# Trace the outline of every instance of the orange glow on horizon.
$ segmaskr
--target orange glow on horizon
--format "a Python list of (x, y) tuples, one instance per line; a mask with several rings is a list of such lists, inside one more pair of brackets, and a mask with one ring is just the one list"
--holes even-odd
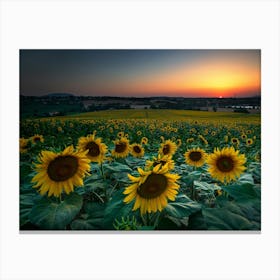
[(197, 96), (213, 97), (217, 97), (221, 96), (226, 97), (231, 97), (236, 94), (241, 95), (250, 92), (260, 92), (260, 71), (255, 67), (251, 67), (247, 65), (243, 65), (239, 61), (230, 63), (218, 62), (206, 63), (198, 65), (192, 68), (188, 67), (189, 68), (176, 69), (170, 73), (170, 71), (165, 73), (156, 73), (149, 77), (144, 78), (140, 77), (135, 78), (126, 84), (119, 84), (119, 90), (128, 94), (132, 91), (140, 91), (145, 94), (152, 93), (168, 93), (175, 96), (178, 95), (182, 96), (186, 93), (192, 93)]
[(196, 61), (183, 63), (179, 65), (175, 64), (169, 66), (158, 70), (153, 71), (148, 68), (135, 74), (133, 73), (119, 77), (111, 83), (102, 84), (102, 91), (105, 95), (107, 92), (120, 93), (126, 96), (131, 96), (135, 95), (142, 96), (149, 96), (159, 95), (195, 97), (195, 96), (204, 97), (224, 97), (247, 96), (260, 94), (261, 86), (260, 59), (255, 58), (252, 60), (248, 59), (247, 55), (239, 56), (213, 56), (202, 58)]

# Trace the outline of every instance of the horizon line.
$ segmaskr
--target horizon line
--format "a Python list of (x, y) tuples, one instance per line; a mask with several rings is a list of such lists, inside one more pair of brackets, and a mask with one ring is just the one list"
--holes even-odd
[(45, 97), (49, 95), (56, 94), (67, 94), (71, 95), (75, 97), (96, 97), (101, 98), (99, 97), (116, 98), (137, 98), (141, 99), (148, 98), (196, 98), (219, 99), (246, 98), (252, 98), (261, 97), (261, 94), (252, 95), (248, 96), (211, 96), (213, 97), (202, 96), (196, 97), (198, 96), (170, 96), (166, 95), (158, 96), (123, 96), (103, 95), (79, 95), (71, 93), (51, 93), (40, 95), (27, 95), (20, 93), (21, 96), (30, 97), (36, 97), (40, 98), (41, 97)]

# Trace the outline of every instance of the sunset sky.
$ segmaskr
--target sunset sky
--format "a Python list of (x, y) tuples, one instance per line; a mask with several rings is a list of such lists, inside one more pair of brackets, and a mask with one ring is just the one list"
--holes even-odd
[(20, 93), (24, 95), (34, 95), (39, 96), (51, 93), (70, 93), (87, 96), (129, 96), (144, 97), (148, 96), (201, 97), (243, 97), (261, 95), (261, 57), (260, 50), (20, 50)]

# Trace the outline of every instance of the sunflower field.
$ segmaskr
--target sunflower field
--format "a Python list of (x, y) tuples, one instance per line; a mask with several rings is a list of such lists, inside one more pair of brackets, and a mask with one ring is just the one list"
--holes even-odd
[(261, 134), (260, 115), (246, 114), (159, 110), (129, 110), (123, 111), (89, 113), (72, 116), (20, 120), (20, 230), (186, 230), (261, 230)]

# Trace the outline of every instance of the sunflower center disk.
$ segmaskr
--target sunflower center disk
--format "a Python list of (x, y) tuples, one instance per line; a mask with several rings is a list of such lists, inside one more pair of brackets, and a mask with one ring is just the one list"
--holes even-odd
[(115, 150), (117, 153), (121, 153), (125, 151), (127, 146), (126, 143), (120, 142), (122, 143), (117, 143), (115, 146)]
[(134, 152), (139, 153), (141, 153), (141, 150), (139, 146), (134, 146), (133, 148)]
[(34, 140), (36, 142), (40, 141), (40, 138), (39, 137), (35, 137)]
[(99, 155), (100, 154), (100, 150), (98, 145), (94, 142), (89, 142), (86, 146), (85, 148), (89, 150), (88, 152), (88, 156), (89, 155), (93, 157), (95, 157)]
[(159, 164), (161, 164), (163, 167), (166, 163), (166, 161), (160, 160), (161, 161), (156, 161), (153, 163), (153, 167), (154, 167)]
[(234, 163), (232, 159), (229, 157), (222, 157), (217, 160), (217, 166), (220, 171), (224, 172), (228, 172), (232, 171), (234, 167)]
[(70, 156), (61, 156), (54, 159), (54, 160), (50, 162), (48, 167), (47, 172), (50, 178), (54, 181), (64, 181), (72, 177), (76, 172), (78, 168), (78, 161), (76, 157)]
[(189, 156), (192, 161), (199, 161), (202, 157), (201, 152), (198, 151), (194, 151), (190, 153)]
[(137, 192), (141, 197), (149, 199), (159, 197), (166, 189), (168, 184), (167, 179), (164, 175), (158, 174), (150, 174), (144, 183), (138, 187)]
[(163, 150), (163, 154), (166, 154), (164, 155), (169, 154), (170, 150), (170, 146), (168, 145), (164, 145), (162, 152)]

